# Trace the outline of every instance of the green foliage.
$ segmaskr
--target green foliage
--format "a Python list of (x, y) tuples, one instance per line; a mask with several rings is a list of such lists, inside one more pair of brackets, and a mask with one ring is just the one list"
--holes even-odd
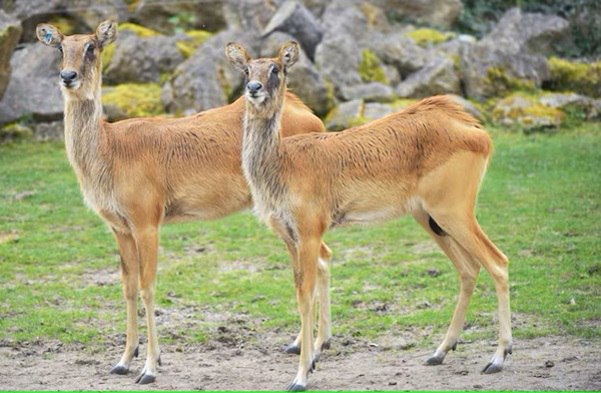
[(364, 82), (380, 82), (388, 85), (388, 80), (386, 76), (380, 60), (374, 52), (368, 49), (364, 49), (362, 53), (362, 57), (361, 61), (359, 65), (359, 73), (361, 77)]
[(142, 84), (132, 83), (126, 83), (114, 87), (107, 93), (103, 94), (102, 100), (104, 104), (118, 106), (128, 117), (151, 116), (165, 113), (161, 98), (161, 86), (153, 83)]
[(454, 34), (445, 32), (444, 33), (434, 29), (424, 28), (420, 28), (406, 33), (407, 36), (412, 39), (420, 46), (424, 47), (428, 47), (436, 45), (447, 41), (454, 37)]
[[(601, 138), (596, 125), (582, 124), (580, 128), (551, 136), (508, 134), (492, 129), (496, 150), (479, 197), (478, 219), (488, 234), (510, 259), (510, 287), (515, 336), (574, 335), (580, 337), (601, 336), (599, 300), (601, 293), (599, 266), (601, 224), (599, 217), (601, 186), (598, 180), (598, 164), (601, 160)], [(76, 179), (67, 161), (62, 143), (22, 143), (0, 146), (0, 338), (1, 342), (48, 340), (84, 343), (92, 349), (123, 336), (125, 329), (125, 308), (118, 274), (119, 259), (114, 241), (103, 221), (84, 206)], [(161, 231), (161, 247), (157, 288), (158, 330), (161, 341), (200, 342), (215, 339), (217, 325), (242, 318), (257, 322), (252, 326), (258, 336), (268, 331), (285, 337), (296, 333), (299, 327), (292, 274), (284, 245), (247, 211), (218, 221), (167, 225)], [(332, 267), (332, 309), (335, 340), (348, 335), (367, 339), (398, 332), (415, 332), (414, 346), (429, 349), (443, 337), (455, 304), (459, 284), (453, 266), (423, 230), (408, 217), (378, 225), (341, 228), (327, 233), (326, 240), (334, 252)], [(466, 319), (470, 327), (463, 333), (464, 340), (485, 337), (492, 341), (496, 335), (496, 301), (493, 282), (483, 270)], [(188, 313), (185, 326), (169, 318), (170, 313)]]
[(551, 57), (548, 61), (550, 72), (550, 79), (545, 86), (553, 90), (567, 91), (574, 91), (578, 93), (595, 97), (601, 97), (601, 61), (588, 64), (584, 63), (573, 62), (555, 57)]

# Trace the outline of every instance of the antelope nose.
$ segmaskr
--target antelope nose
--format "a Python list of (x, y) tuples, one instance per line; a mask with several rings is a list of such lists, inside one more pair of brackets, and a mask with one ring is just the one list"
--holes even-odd
[(73, 82), (73, 81), (77, 76), (77, 72), (70, 70), (65, 70), (60, 72), (60, 76), (62, 80), (66, 83), (68, 83)]
[(252, 81), (247, 84), (247, 90), (252, 94), (254, 94), (258, 92), (263, 86), (260, 82), (256, 81)]

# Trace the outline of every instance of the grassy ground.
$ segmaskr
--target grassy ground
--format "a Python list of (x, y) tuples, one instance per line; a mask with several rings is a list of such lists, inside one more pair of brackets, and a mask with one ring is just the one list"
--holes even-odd
[[(511, 260), (510, 273), (514, 334), (517, 338), (553, 334), (597, 337), (601, 336), (601, 196), (601, 182), (598, 177), (601, 160), (601, 135), (597, 125), (584, 125), (555, 136), (507, 134), (492, 130), (497, 150), (480, 195), (478, 214), (482, 227)], [(125, 332), (125, 309), (118, 277), (118, 258), (114, 241), (102, 221), (84, 206), (61, 143), (33, 144), (0, 145), (0, 342), (51, 340), (99, 345)], [(158, 308), (164, 313), (185, 310), (192, 324), (175, 324), (168, 329), (158, 327), (162, 341), (204, 342), (216, 333), (216, 327), (225, 319), (239, 315), (256, 320), (258, 332), (283, 331), (292, 334), (299, 327), (291, 272), (283, 245), (247, 211), (221, 221), (176, 224), (162, 228), (157, 296)], [(416, 346), (439, 342), (451, 317), (459, 284), (453, 267), (412, 219), (407, 218), (375, 226), (342, 228), (329, 233), (326, 239), (334, 252), (332, 272), (333, 333), (369, 339), (384, 334), (400, 335), (408, 331), (417, 332)], [(492, 280), (483, 272), (471, 305), (464, 338), (496, 337), (496, 302)]]

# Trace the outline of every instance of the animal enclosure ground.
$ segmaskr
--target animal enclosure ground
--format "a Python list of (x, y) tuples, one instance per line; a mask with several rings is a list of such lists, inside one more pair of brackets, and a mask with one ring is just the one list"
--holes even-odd
[[(478, 218), (485, 231), (510, 258), (510, 278), (515, 351), (502, 375), (483, 376), (478, 373), (493, 353), (497, 327), (494, 286), (485, 272), (481, 274), (466, 320), (462, 344), (441, 367), (432, 368), (421, 365), (442, 338), (452, 314), (459, 284), (453, 267), (419, 226), (408, 218), (369, 227), (349, 227), (330, 232), (325, 239), (333, 250), (332, 283), (333, 348), (325, 354), (308, 384), (311, 389), (600, 389), (601, 311), (601, 197), (598, 165), (601, 161), (601, 137), (598, 124), (585, 124), (562, 134), (526, 136), (493, 131), (496, 152), (479, 196)], [(0, 387), (20, 389), (134, 389), (133, 376), (109, 376), (107, 372), (117, 361), (124, 344), (125, 308), (119, 281), (117, 247), (103, 222), (83, 206), (81, 195), (60, 143), (32, 144), (0, 145)], [(246, 211), (220, 221), (175, 224), (162, 228), (157, 293), (157, 323), (164, 359), (154, 389), (281, 389), (293, 378), (298, 361), (277, 351), (293, 337), (299, 327), (292, 276), (283, 244)], [(144, 360), (136, 359), (132, 371), (139, 372)], [(146, 332), (140, 317), (141, 336)]]

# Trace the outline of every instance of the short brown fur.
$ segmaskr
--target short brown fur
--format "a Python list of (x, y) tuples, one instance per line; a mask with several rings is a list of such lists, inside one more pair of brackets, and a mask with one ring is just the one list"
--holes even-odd
[(488, 238), (477, 223), (474, 212), (479, 187), (492, 153), (491, 139), (478, 122), (449, 97), (441, 96), (427, 98), (401, 111), (364, 125), (338, 133), (298, 135), (281, 140), (277, 132), (282, 106), (285, 101), (285, 77), (281, 77), (279, 90), (256, 89), (257, 83), (266, 84), (264, 79), (273, 67), (286, 69), (293, 65), (298, 55), (298, 44), (290, 42), (281, 47), (279, 58), (252, 60), (241, 46), (230, 43), (226, 52), (232, 64), (248, 72), (247, 80), (255, 86), (255, 94), (247, 94), (242, 163), (259, 216), (279, 233), (293, 252), (297, 296), (301, 318), (301, 354), (297, 376), (288, 388), (292, 390), (304, 390), (306, 386), (308, 373), (319, 356), (319, 348), (312, 347), (314, 297), (321, 239), (328, 228), (353, 222), (364, 223), (391, 219), (410, 213), (432, 237), (452, 261), (460, 276), (461, 288), (456, 310), (445, 338), (427, 364), (441, 364), (448, 350), (455, 347), (464, 322), (465, 314), (481, 265), (491, 274), (496, 284), (500, 328), (498, 349), (483, 372), (490, 373), (501, 371), (506, 354), (511, 352), (511, 333), (509, 305), (507, 259)]
[[(100, 50), (116, 38), (116, 24), (106, 20), (98, 27), (96, 34), (64, 36), (52, 25), (42, 24), (37, 27), (38, 38), (44, 44), (59, 48), (63, 53), (61, 72), (61, 86), (65, 100), (65, 144), (68, 158), (76, 174), (86, 203), (105, 220), (113, 232), (119, 247), (124, 296), (127, 303), (127, 333), (126, 346), (121, 360), (111, 372), (121, 374), (127, 373), (138, 346), (137, 319), (137, 296), (139, 287), (145, 305), (148, 331), (148, 351), (145, 367), (136, 382), (145, 383), (154, 381), (160, 356), (154, 317), (154, 288), (156, 279), (159, 226), (164, 223), (196, 219), (217, 219), (251, 206), (251, 195), (241, 170), (240, 158), (242, 121), (245, 103), (242, 97), (229, 105), (187, 117), (176, 119), (154, 117), (131, 119), (113, 123), (102, 120)], [(293, 94), (285, 93), (288, 99), (282, 122), (282, 135), (287, 136), (302, 132), (324, 132), (323, 123)]]

